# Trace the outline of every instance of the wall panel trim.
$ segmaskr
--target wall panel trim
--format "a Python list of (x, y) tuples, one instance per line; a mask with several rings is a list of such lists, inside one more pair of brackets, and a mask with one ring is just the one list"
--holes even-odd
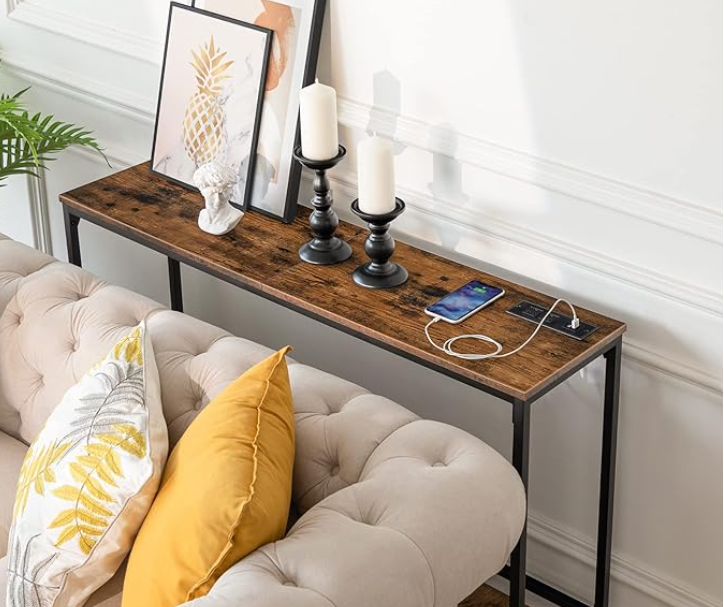
[[(681, 199), (513, 149), (460, 133), (439, 133), (433, 143), (428, 135), (435, 125), (411, 117), (401, 116), (387, 109), (339, 97), (339, 119), (342, 124), (351, 128), (366, 130), (373, 114), (381, 135), (393, 135), (397, 141), (432, 153), (452, 156), (458, 161), (623, 214), (721, 245), (723, 213), (706, 205)], [(150, 57), (157, 57), (149, 63), (158, 64), (161, 58), (161, 42), (148, 40), (129, 52), (129, 46), (137, 43), (136, 36), (91, 23), (84, 23), (77, 26), (79, 36), (85, 36), (87, 31), (96, 32), (91, 38), (104, 48), (148, 61)], [(120, 104), (125, 110), (135, 112), (143, 120), (153, 120), (156, 97), (140, 98), (116, 90), (110, 94), (105, 85), (88, 81), (85, 86), (78, 87), (82, 93), (116, 104), (118, 99), (125, 99)], [(51, 9), (32, 4), (32, 0), (7, 0), (14, 19), (19, 20), (26, 9), (42, 13)], [(47, 21), (49, 30), (68, 35), (73, 35), (63, 30), (63, 20), (57, 23), (54, 16), (38, 20), (34, 17), (23, 22), (39, 27)], [(75, 76), (69, 79), (59, 79), (61, 84), (83, 80)], [(35, 75), (49, 81), (53, 79), (36, 71)], [(18, 71), (32, 71), (16, 64)], [(67, 21), (76, 22), (77, 18), (65, 16)], [(127, 39), (127, 45), (115, 38)]]
[(29, 202), (33, 236), (33, 246), (37, 249), (47, 254), (52, 255), (53, 251), (52, 247), (51, 232), (47, 196), (47, 190), (44, 172), (42, 169), (38, 178), (29, 175), (26, 177), (29, 198)]
[(623, 351), (624, 359), (628, 359), (638, 365), (665, 375), (672, 379), (690, 384), (692, 386), (705, 391), (720, 399), (724, 391), (722, 379), (699, 369), (664, 356), (645, 347), (625, 337), (624, 342), (626, 346)]
[(35, 3), (31, 0), (6, 0), (8, 4), (8, 14), (14, 21), (64, 36), (111, 52), (118, 53), (155, 65), (160, 64), (163, 54), (163, 41), (140, 36), (136, 33), (124, 31), (57, 8), (61, 3), (52, 8), (44, 4)]
[(380, 135), (394, 136), (395, 140), (419, 149), (452, 157), (461, 162), (577, 199), (709, 241), (722, 244), (722, 212), (704, 205), (676, 198), (519, 151), (461, 133), (452, 132), (446, 135), (440, 128), (436, 130), (435, 143), (431, 142), (429, 134), (434, 127), (426, 122), (394, 113), (387, 110), (341, 97), (339, 101), (340, 122), (348, 127), (366, 130), (373, 114), (377, 124), (382, 125), (378, 130)]
[(123, 115), (144, 124), (153, 125), (155, 120), (155, 101), (134, 94), (66, 71), (54, 69), (52, 77), (38, 68), (29, 66), (10, 55), (3, 56), (3, 67), (12, 71), (27, 82), (99, 108)]
[[(570, 577), (560, 573), (566, 569), (561, 567), (560, 563), (540, 558), (536, 559), (535, 543), (549, 549), (582, 565), (592, 573), (595, 565), (595, 547), (590, 540), (538, 514), (529, 513), (528, 526), (532, 546), (529, 550), (529, 569), (544, 581), (556, 586), (564, 588), (571, 583)], [(612, 560), (611, 576), (613, 584), (621, 584), (642, 593), (659, 603), (671, 607), (721, 607), (722, 603), (714, 598), (662, 574), (639, 562), (614, 554)], [(590, 597), (582, 596), (586, 591), (582, 588), (568, 589), (568, 591), (578, 595), (579, 600), (590, 603)]]

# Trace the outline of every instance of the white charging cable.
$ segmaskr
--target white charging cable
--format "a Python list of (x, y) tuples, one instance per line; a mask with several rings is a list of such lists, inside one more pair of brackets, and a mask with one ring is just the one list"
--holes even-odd
[[(436, 343), (430, 335), (429, 331), (431, 326), (442, 320), (440, 317), (434, 317), (425, 327), (425, 334), (429, 342), (437, 349), (444, 352), (450, 356), (466, 360), (481, 360), (495, 358), (504, 358), (512, 355), (520, 351), (532, 341), (538, 333), (545, 322), (559, 304), (564, 303), (570, 308), (573, 317), (569, 328), (577, 329), (580, 324), (576, 311), (572, 304), (568, 301), (564, 299), (558, 299), (551, 307), (546, 314), (540, 321), (535, 329), (528, 339), (514, 350), (501, 354), (503, 347), (499, 342), (489, 336), (477, 334), (465, 334), (447, 339), (441, 346)], [(494, 352), (484, 354), (462, 353), (454, 351), (453, 347), (459, 340), (474, 340), (484, 342), (490, 344), (495, 348)]]

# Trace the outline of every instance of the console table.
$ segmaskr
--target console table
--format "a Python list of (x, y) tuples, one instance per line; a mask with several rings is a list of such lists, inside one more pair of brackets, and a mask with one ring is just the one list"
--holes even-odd
[[(512, 462), (528, 490), (530, 414), (535, 401), (601, 356), (606, 360), (595, 592), (594, 607), (608, 607), (622, 342), (626, 324), (578, 307), (579, 319), (601, 327), (583, 343), (545, 329), (522, 351), (507, 358), (471, 362), (446, 356), (428, 344), (422, 329), (429, 319), (422, 311), (435, 300), (475, 278), (505, 288), (507, 295), (465, 322), (466, 333), (484, 333), (506, 345), (518, 344), (528, 337), (534, 325), (505, 313), (512, 305), (525, 299), (549, 307), (554, 298), (400, 242), (394, 257), (410, 271), (407, 284), (391, 290), (367, 290), (354, 284), (350, 274), (365, 258), (362, 247), (367, 233), (355, 225), (340, 221), (339, 236), (349, 242), (355, 252), (349, 261), (335, 266), (314, 266), (301, 262), (296, 251), (309, 238), (306, 208), (292, 224), (284, 224), (258, 213), (248, 213), (234, 232), (219, 238), (200, 231), (195, 222), (203, 203), (200, 195), (153, 175), (147, 162), (61, 195), (64, 212), (69, 262), (81, 266), (78, 224), (83, 219), (166, 255), (168, 263), (172, 309), (182, 311), (181, 262), (488, 393), (512, 405), (513, 441)], [(510, 606), (524, 606), (526, 588), (563, 607), (585, 607), (584, 603), (525, 574), (527, 533), (525, 529), (503, 574), (510, 580)], [(460, 332), (460, 327), (440, 322), (432, 328), (439, 343)]]

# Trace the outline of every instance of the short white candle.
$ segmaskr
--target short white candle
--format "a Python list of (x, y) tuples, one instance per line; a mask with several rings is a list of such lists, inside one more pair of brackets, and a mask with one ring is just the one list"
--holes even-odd
[(318, 82), (302, 89), (300, 96), (300, 116), (302, 155), (309, 159), (318, 161), (331, 159), (337, 156), (339, 152), (337, 106), (337, 98), (336, 91), (331, 87), (322, 84)]
[(358, 148), (359, 209), (363, 212), (374, 215), (379, 215), (389, 213), (395, 209), (395, 181), (393, 152), (391, 141), (375, 136), (362, 141)]

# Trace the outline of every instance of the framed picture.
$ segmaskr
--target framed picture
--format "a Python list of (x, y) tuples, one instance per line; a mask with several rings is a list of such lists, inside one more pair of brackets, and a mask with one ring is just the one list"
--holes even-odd
[(151, 164), (152, 171), (181, 184), (195, 189), (193, 175), (199, 166), (214, 161), (227, 165), (238, 173), (239, 181), (233, 189), (231, 200), (236, 206), (248, 208), (252, 191), (250, 185), (253, 178), (267, 72), (271, 50), (272, 33), (269, 29), (173, 2), (170, 9), (166, 44), (158, 103)]
[(292, 222), (296, 214), (302, 167), (293, 158), (293, 151), (299, 140), (298, 124), (299, 94), (302, 87), (314, 82), (322, 30), (327, 0), (193, 0), (194, 6), (271, 29), (274, 35), (269, 71), (265, 88), (265, 96), (250, 207), (288, 222)]

